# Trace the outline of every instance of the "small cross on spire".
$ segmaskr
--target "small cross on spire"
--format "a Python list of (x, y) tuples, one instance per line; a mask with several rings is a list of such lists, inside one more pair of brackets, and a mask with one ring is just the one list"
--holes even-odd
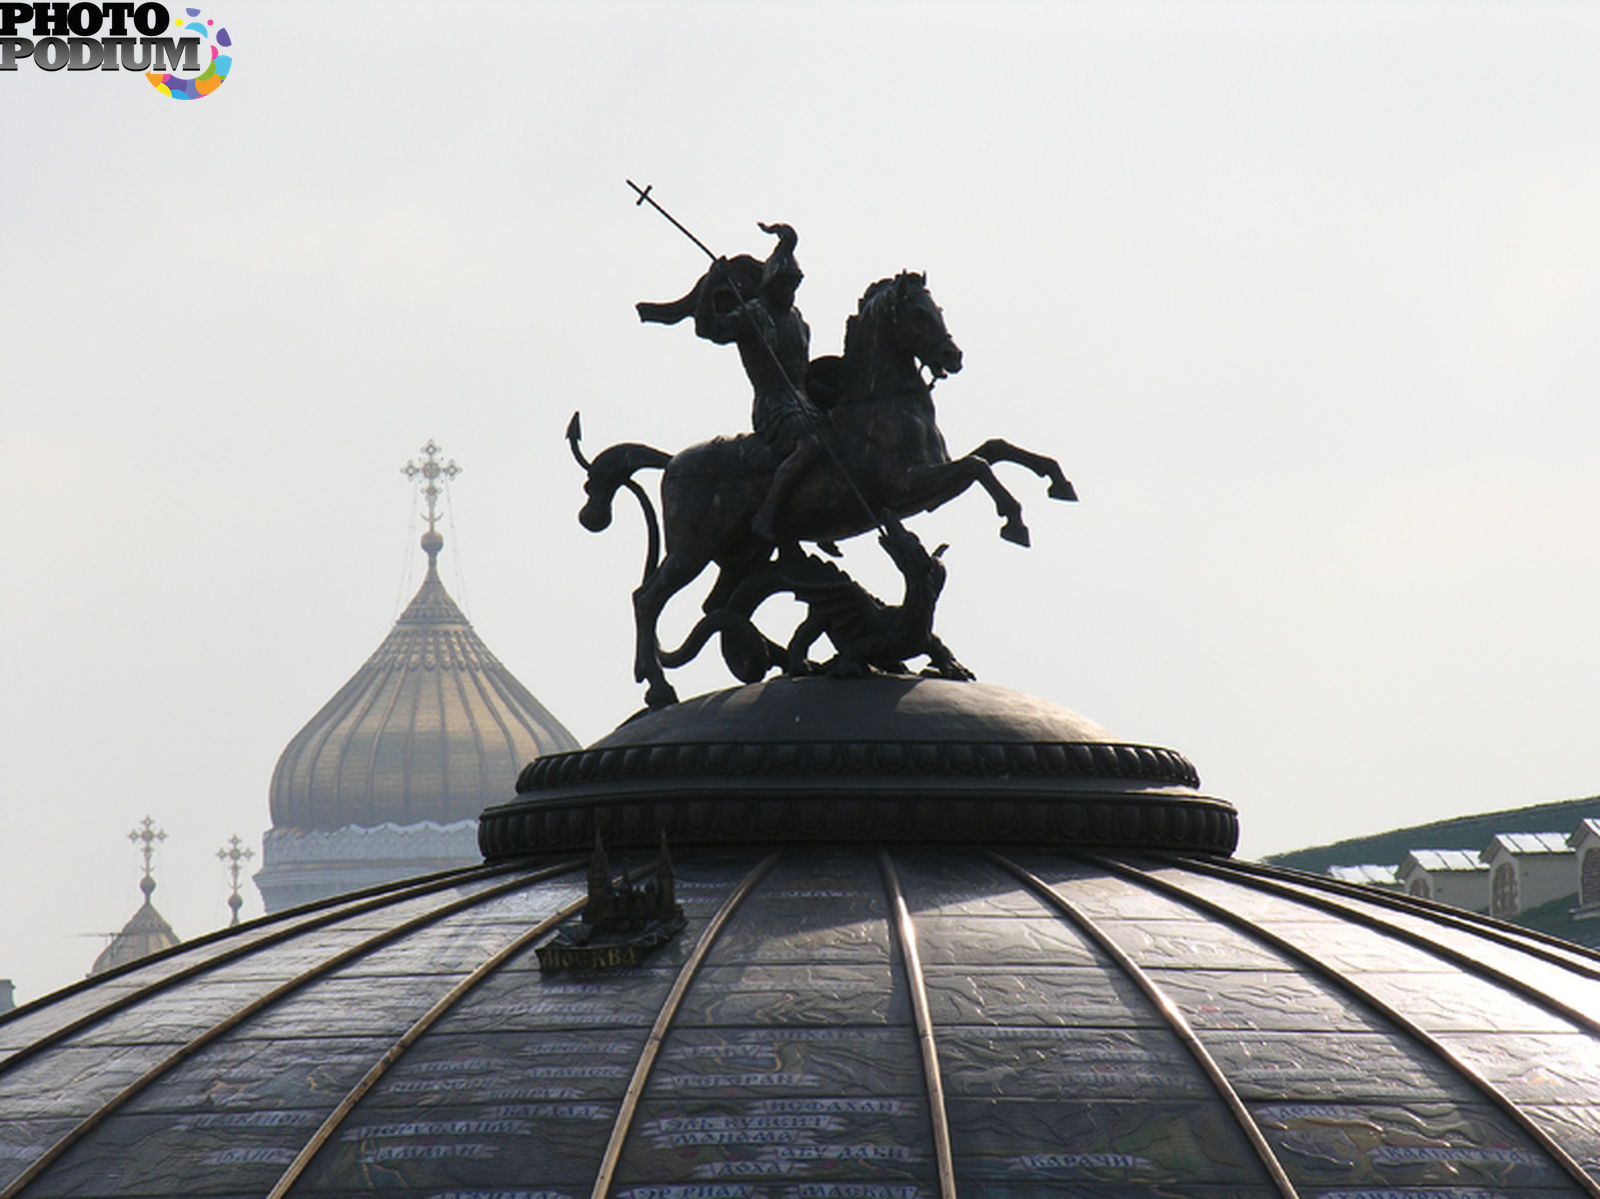
[(143, 876), (140, 883), (141, 889), (148, 900), (156, 885), (152, 876), (152, 861), (155, 845), (168, 837), (165, 831), (156, 827), (151, 817), (147, 814), (140, 823), (127, 835), (130, 841), (140, 846), (143, 862)]
[(223, 848), (218, 850), (216, 855), (219, 861), (227, 862), (232, 886), (228, 901), (231, 912), (230, 927), (239, 925), (239, 913), (243, 903), (240, 891), (240, 878), (244, 862), (253, 857), (253, 850), (245, 846), (239, 836), (234, 834)]

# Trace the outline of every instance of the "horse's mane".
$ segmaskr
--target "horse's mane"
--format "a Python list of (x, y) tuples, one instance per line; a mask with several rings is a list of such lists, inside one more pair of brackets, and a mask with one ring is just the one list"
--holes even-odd
[(867, 313), (869, 308), (884, 294), (893, 290), (904, 280), (915, 280), (919, 286), (925, 284), (925, 276), (915, 272), (903, 271), (896, 276), (883, 278), (870, 284), (859, 299), (856, 314), (847, 318), (844, 339), (843, 353), (848, 358), (852, 349), (852, 341), (858, 334), (857, 318)]
[(909, 276), (909, 272), (902, 272), (897, 276), (883, 278), (869, 285), (858, 301), (857, 314), (862, 313), (870, 302), (883, 292), (893, 287), (898, 279)]

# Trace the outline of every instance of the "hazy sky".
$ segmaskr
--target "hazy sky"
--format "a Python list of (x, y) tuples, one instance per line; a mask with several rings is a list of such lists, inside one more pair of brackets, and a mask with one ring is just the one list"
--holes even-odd
[[(953, 450), (997, 435), (1060, 456), (1083, 501), (1058, 505), (1020, 469), (1005, 471), (1034, 529), (1031, 551), (1000, 542), (991, 505), (977, 493), (915, 522), (927, 542), (952, 542), (940, 634), (983, 680), (1038, 694), (1195, 760), (1206, 788), (1240, 807), (1247, 856), (1468, 812), (1600, 791), (1596, 514), (1600, 509), (1600, 6), (1588, 3), (1074, 3), (246, 4), (217, 5), (235, 40), (234, 73), (214, 96), (178, 104), (127, 72), (0, 74), (4, 551), (0, 733), (0, 969), (25, 1001), (79, 976), (137, 905), (137, 857), (124, 836), (146, 812), (165, 828), (155, 901), (184, 937), (226, 921), (226, 885), (214, 852), (234, 832), (260, 850), (272, 766), (285, 744), (378, 644), (421, 575), (415, 503), (400, 468), (430, 436), (465, 469), (453, 487), (444, 576), (492, 650), (586, 742), (634, 711), (628, 599), (643, 549), (633, 513), (599, 538), (576, 525), (581, 479), (560, 434), (581, 407), (591, 451), (620, 439), (677, 447), (747, 422), (749, 392), (733, 352), (635, 319), (632, 302), (680, 295), (703, 266), (697, 250), (629, 197), (624, 177), (642, 181), (722, 253), (767, 252), (757, 219), (796, 225), (814, 353), (833, 352), (864, 285), (902, 268), (925, 269), (968, 366), (935, 393)], [(727, 683), (716, 666), (680, 672), (684, 694)], [(848, 560), (886, 589), (877, 549), (863, 541)], [(697, 588), (667, 624), (681, 630), (697, 608)]]

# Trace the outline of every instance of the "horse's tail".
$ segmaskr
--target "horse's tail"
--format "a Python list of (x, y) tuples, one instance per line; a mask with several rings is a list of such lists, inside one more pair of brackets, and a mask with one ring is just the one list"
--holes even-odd
[(644, 573), (646, 577), (656, 569), (660, 558), (660, 528), (655, 508), (647, 492), (631, 476), (640, 469), (663, 469), (671, 459), (670, 454), (639, 443), (622, 443), (603, 450), (592, 462), (586, 461), (579, 448), (581, 430), (578, 415), (574, 414), (567, 430), (567, 437), (575, 458), (586, 469), (587, 477), (584, 487), (588, 497), (579, 514), (580, 523), (591, 532), (603, 531), (611, 524), (613, 499), (619, 487), (628, 489), (638, 501), (646, 524), (648, 543)]
[(714, 634), (721, 633), (723, 657), (731, 672), (744, 683), (760, 682), (774, 661), (783, 660), (774, 656), (775, 651), (781, 653), (759, 630), (748, 615), (731, 608), (718, 608), (702, 616), (679, 648), (661, 651), (658, 658), (665, 668), (678, 668), (693, 659)]

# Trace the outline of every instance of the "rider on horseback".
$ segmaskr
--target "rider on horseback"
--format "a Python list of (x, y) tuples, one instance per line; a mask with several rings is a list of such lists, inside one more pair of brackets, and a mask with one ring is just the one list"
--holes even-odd
[(798, 238), (794, 229), (786, 224), (760, 225), (761, 230), (779, 237), (779, 244), (762, 266), (760, 280), (753, 295), (741, 294), (731, 263), (719, 258), (697, 289), (696, 334), (719, 344), (735, 343), (754, 390), (752, 421), (755, 431), (770, 448), (778, 464), (767, 495), (750, 525), (756, 534), (769, 542), (777, 540), (775, 521), (781, 503), (794, 484), (822, 453), (819, 426), (823, 416), (805, 393), (809, 356), (809, 329), (793, 301), (803, 274), (793, 254)]
[[(764, 485), (752, 451), (768, 444), (761, 436), (717, 437), (672, 453), (632, 441), (611, 445), (589, 462), (577, 451), (578, 422), (570, 423), (568, 436), (586, 473), (581, 521), (591, 532), (608, 528), (617, 491), (632, 490), (644, 510), (649, 542), (643, 579), (633, 593), (635, 678), (648, 683), (646, 702), (654, 710), (676, 701), (665, 669), (685, 663), (704, 643), (704, 636), (679, 651), (662, 651), (657, 629), (665, 605), (715, 562), (719, 577), (702, 608), (712, 620), (695, 626), (706, 633), (737, 634), (730, 663), (741, 680), (758, 677), (790, 656), (762, 634), (749, 617), (767, 594), (765, 574), (785, 572), (803, 539), (826, 549), (827, 539), (856, 536), (876, 524), (937, 508), (977, 484), (993, 499), (1003, 539), (1029, 544), (1021, 506), (995, 475), (993, 463), (1017, 463), (1051, 481), (1048, 494), (1063, 501), (1076, 498), (1057, 461), (995, 438), (953, 459), (938, 428), (925, 370), (955, 374), (963, 360), (921, 275), (905, 272), (869, 286), (850, 321), (837, 376), (810, 406), (795, 393), (794, 383), (817, 384), (818, 363), (806, 363), (809, 337), (792, 300), (800, 272), (793, 262), (793, 231), (774, 227), (781, 243), (767, 264), (745, 255), (717, 264), (681, 300), (638, 306), (642, 320), (673, 324), (695, 315), (702, 336), (737, 343), (755, 389), (754, 422), (780, 454), (787, 450), (777, 481)], [(776, 515), (783, 538), (777, 563), (751, 543), (758, 506), (769, 524)], [(830, 469), (817, 468), (784, 494), (806, 442), (833, 461)], [(654, 506), (634, 475), (643, 469), (662, 469), (660, 531)]]

